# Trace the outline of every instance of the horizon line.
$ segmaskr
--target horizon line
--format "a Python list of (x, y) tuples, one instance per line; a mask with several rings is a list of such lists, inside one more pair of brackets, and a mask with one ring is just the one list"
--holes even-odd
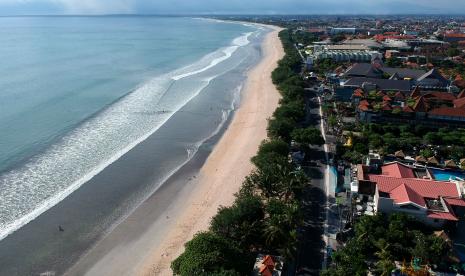
[(86, 14), (8, 14), (0, 15), (0, 17), (83, 17), (128, 16), (158, 16), (175, 17), (198, 16), (208, 17), (217, 16), (245, 16), (249, 17), (254, 16), (266, 17), (293, 16), (465, 16), (465, 12), (463, 13), (383, 13), (334, 13), (288, 13), (276, 14), (256, 13), (258, 14), (250, 13), (180, 13), (130, 13)]

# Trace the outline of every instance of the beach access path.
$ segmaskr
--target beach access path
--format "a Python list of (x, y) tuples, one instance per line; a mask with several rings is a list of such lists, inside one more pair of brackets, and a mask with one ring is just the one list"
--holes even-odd
[[(208, 229), (212, 217), (216, 214), (219, 207), (231, 205), (245, 178), (254, 169), (250, 159), (255, 155), (262, 140), (266, 139), (268, 120), (278, 105), (280, 96), (271, 79), (271, 73), (277, 66), (277, 62), (285, 55), (278, 34), (281, 29), (276, 27), (270, 27), (274, 30), (267, 34), (262, 44), (262, 60), (250, 70), (243, 91), (241, 103), (230, 124), (200, 170), (190, 178), (188, 186), (184, 183), (165, 187), (155, 193), (153, 197), (145, 202), (132, 214), (122, 222), (72, 268), (65, 275), (172, 275), (170, 263), (183, 252), (185, 243), (197, 233)], [(166, 194), (175, 194), (174, 198), (163, 196), (164, 190), (174, 189), (179, 186), (176, 191), (166, 192)], [(164, 203), (168, 206), (161, 211), (158, 204)]]

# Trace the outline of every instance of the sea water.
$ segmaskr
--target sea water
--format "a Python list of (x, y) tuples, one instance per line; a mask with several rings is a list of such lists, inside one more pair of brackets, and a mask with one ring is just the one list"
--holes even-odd
[[(0, 18), (0, 120), (0, 240), (43, 215), (60, 210), (49, 210), (59, 203), (65, 206), (75, 204), (80, 207), (68, 207), (79, 217), (89, 218), (88, 228), (75, 231), (86, 232), (89, 241), (98, 236), (95, 229), (103, 231), (153, 192), (173, 173), (192, 158), (202, 143), (220, 131), (235, 106), (246, 72), (259, 58), (259, 43), (265, 29), (250, 25), (191, 18), (159, 17), (22, 17)], [(105, 169), (152, 135), (156, 141), (148, 160), (143, 152), (135, 159), (147, 161), (143, 164), (134, 164), (135, 168), (125, 165), (113, 172), (111, 177), (105, 176)], [(84, 185), (91, 191), (105, 191), (105, 196), (94, 199), (94, 209), (86, 210), (91, 196), (75, 196), (65, 200)], [(125, 177), (114, 175), (126, 170), (134, 174), (131, 179), (139, 179), (132, 184), (129, 180), (117, 182)], [(31, 229), (31, 236), (36, 238), (38, 231)], [(69, 242), (82, 249), (78, 241)], [(99, 214), (90, 219), (90, 212)], [(98, 220), (106, 222), (103, 227)], [(171, 138), (164, 140), (163, 135)]]

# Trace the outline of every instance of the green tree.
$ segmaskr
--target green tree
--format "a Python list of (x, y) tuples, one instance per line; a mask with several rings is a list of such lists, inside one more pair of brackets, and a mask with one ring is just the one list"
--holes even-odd
[(296, 126), (297, 125), (295, 121), (291, 119), (287, 118), (273, 118), (269, 120), (268, 129), (268, 135), (273, 138), (280, 138), (284, 140), (285, 141), (290, 141), (290, 135), (292, 131)]
[(337, 117), (334, 115), (330, 115), (328, 118), (327, 123), (328, 121), (328, 126), (332, 128), (335, 128), (333, 127), (337, 126)]
[(258, 196), (248, 195), (243, 195), (237, 197), (234, 203), (231, 207), (220, 207), (218, 213), (213, 218), (211, 222), (210, 230), (216, 234), (223, 237), (237, 242), (240, 247), (249, 249), (256, 248), (260, 248), (261, 244), (261, 232), (264, 216), (264, 208), (261, 200)]
[(292, 101), (290, 102), (284, 103), (279, 106), (275, 111), (273, 115), (276, 118), (288, 118), (293, 120), (297, 122), (302, 120), (304, 118), (305, 114), (305, 109), (304, 104), (300, 101)]
[(431, 149), (427, 148), (426, 149), (420, 150), (419, 154), (420, 152), (420, 156), (421, 155), (427, 158), (433, 157), (434, 154)]
[(402, 61), (399, 59), (395, 57), (390, 57), (392, 58), (388, 58), (385, 63), (386, 63), (387, 66), (392, 67), (398, 67), (402, 66)]
[(343, 34), (338, 34), (331, 37), (331, 42), (334, 43), (338, 43), (344, 40), (345, 40), (345, 35)]
[(267, 162), (267, 158), (268, 159), (273, 155), (277, 156), (286, 157), (289, 155), (289, 144), (278, 138), (276, 139), (266, 140), (262, 142), (259, 148), (257, 155), (252, 158), (252, 162), (259, 167), (261, 163)]
[(238, 272), (244, 274), (248, 272), (250, 263), (248, 259), (238, 247), (234, 243), (211, 232), (204, 232), (195, 235), (193, 239), (186, 243), (185, 251), (176, 259), (172, 262), (171, 267), (174, 273), (178, 275), (188, 276), (193, 275), (199, 275), (219, 272), (227, 270), (237, 271)]
[(325, 142), (322, 136), (320, 131), (316, 128), (312, 127), (307, 127), (309, 128), (302, 128), (296, 129), (292, 132), (291, 136), (294, 141), (301, 144), (317, 145), (320, 146), (324, 144)]
[(447, 55), (450, 57), (452, 57), (459, 56), (461, 53), (461, 51), (454, 47), (450, 47), (447, 51)]
[(285, 203), (276, 199), (272, 199), (268, 203), (266, 207), (267, 212), (269, 215), (265, 222), (264, 235), (267, 246), (271, 249), (277, 249), (278, 253), (287, 259), (291, 259), (295, 256), (297, 241), (297, 236), (296, 227), (300, 224), (302, 219), (298, 204), (294, 201), (289, 203)]
[(255, 187), (265, 199), (275, 198), (283, 201), (288, 202), (301, 193), (303, 189), (308, 182), (308, 179), (302, 171), (297, 171), (295, 167), (287, 158), (272, 155), (267, 159), (263, 160), (254, 172), (246, 178), (246, 184)]
[(379, 259), (376, 263), (376, 269), (379, 273), (380, 276), (390, 276), (392, 271), (395, 267), (393, 260), (393, 256), (391, 254), (389, 250), (390, 244), (385, 241), (387, 240), (381, 239), (376, 242), (376, 246), (378, 250), (375, 254), (375, 256)]

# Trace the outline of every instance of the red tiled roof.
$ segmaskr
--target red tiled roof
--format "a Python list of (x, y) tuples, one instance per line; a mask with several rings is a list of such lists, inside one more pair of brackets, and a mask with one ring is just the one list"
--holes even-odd
[(361, 180), (365, 179), (365, 166), (361, 164), (358, 164), (357, 167), (357, 179)]
[(465, 89), (463, 90), (458, 94), (457, 99), (464, 98), (465, 98)]
[(457, 108), (461, 108), (465, 107), (465, 98), (459, 98), (455, 100), (454, 101), (454, 106)]
[(266, 265), (267, 266), (272, 268), (270, 269), (274, 269), (275, 265), (275, 264), (271, 256), (269, 255), (265, 255), (267, 256), (263, 259), (262, 264)]
[(449, 205), (456, 206), (460, 206), (465, 207), (465, 200), (456, 198), (444, 198), (444, 199)]
[(364, 97), (364, 94), (362, 90), (360, 89), (356, 89), (353, 94), (354, 97)]
[(266, 265), (263, 265), (261, 266), (259, 271), (260, 275), (265, 276), (272, 276), (272, 272), (270, 270)]
[(415, 98), (421, 96), (420, 89), (419, 85), (418, 87), (417, 85), (414, 90), (412, 92), (410, 96), (413, 98)]
[(428, 99), (433, 98), (445, 101), (452, 101), (456, 99), (456, 98), (453, 94), (445, 92), (432, 92), (425, 95), (423, 96)]
[(413, 203), (424, 208), (429, 208), (425, 199), (434, 199), (443, 198), (450, 212), (439, 212), (434, 210), (428, 209), (428, 217), (435, 219), (452, 220), (457, 220), (452, 210), (449, 205), (460, 206), (465, 206), (465, 200), (460, 198), (460, 195), (455, 183), (449, 182), (439, 181), (415, 178), (415, 174), (411, 168), (398, 162), (394, 162), (381, 167), (382, 175), (372, 174), (368, 174), (358, 173), (359, 180), (367, 180), (376, 183), (378, 191), (389, 194), (394, 203), (399, 204), (406, 204)]
[(385, 95), (383, 98), (383, 101), (392, 101), (392, 100), (389, 96)]
[(382, 169), (382, 175), (384, 175), (399, 178), (415, 178), (415, 174), (411, 168), (401, 163), (395, 162), (392, 163), (383, 165), (381, 169)]
[(413, 190), (413, 189), (408, 186), (404, 184), (402, 184), (395, 188), (390, 192), (390, 197), (395, 203), (399, 204), (412, 202), (415, 203), (420, 206), (425, 207), (426, 205), (424, 198)]
[(434, 115), (441, 116), (460, 117), (465, 117), (465, 108), (444, 107), (443, 107), (439, 107), (441, 108), (436, 108), (430, 111), (429, 114)]
[(399, 92), (397, 92), (394, 97), (396, 98), (394, 99), (405, 99), (405, 95), (404, 97), (403, 93)]
[(465, 34), (463, 33), (447, 33), (449, 34), (445, 34), (444, 37), (451, 38), (465, 38)]
[(392, 110), (392, 106), (391, 108), (390, 104), (386, 103), (383, 103), (382, 110), (387, 111), (388, 111)]
[(438, 181), (415, 178), (399, 178), (383, 175), (379, 175), (369, 174), (368, 177), (370, 181), (377, 183), (379, 190), (383, 192), (389, 193), (396, 188), (401, 185), (406, 185), (418, 194), (425, 198), (437, 198), (441, 196), (455, 198), (459, 197), (459, 194), (455, 184), (450, 182)]
[(407, 112), (410, 113), (415, 111), (411, 108), (412, 107), (406, 106), (403, 108), (403, 112)]
[(370, 108), (369, 106), (360, 104), (358, 108), (363, 111), (367, 111), (371, 109)]
[[(465, 88), (465, 80), (456, 80), (452, 83), (455, 85), (460, 88)], [(465, 45), (465, 40), (464, 43)]]
[(429, 108), (429, 106), (427, 102), (423, 96), (420, 96), (416, 102), (413, 108), (416, 112), (427, 112)]
[(428, 211), (428, 213), (427, 217), (429, 218), (445, 220), (456, 221), (458, 221), (457, 217), (453, 214), (448, 212), (436, 212)]
[(370, 105), (368, 101), (367, 100), (363, 100), (362, 101), (361, 100), (359, 104), (361, 105), (368, 106)]

